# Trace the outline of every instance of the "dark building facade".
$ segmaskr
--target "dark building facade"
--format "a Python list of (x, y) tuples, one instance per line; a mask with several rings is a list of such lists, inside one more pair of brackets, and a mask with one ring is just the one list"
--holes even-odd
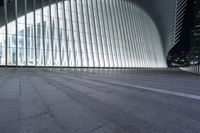
[(190, 34), (190, 46), (189, 51), (187, 57), (186, 57), (188, 61), (189, 61), (191, 65), (199, 64), (200, 62), (200, 0), (193, 0), (193, 2), (191, 4), (192, 7), (191, 8), (192, 12), (191, 10), (191, 21), (192, 19)]

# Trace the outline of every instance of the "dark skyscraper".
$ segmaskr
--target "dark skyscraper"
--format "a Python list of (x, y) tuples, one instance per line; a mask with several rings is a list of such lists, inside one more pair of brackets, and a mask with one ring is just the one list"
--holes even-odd
[(186, 60), (189, 60), (191, 65), (200, 63), (200, 0), (193, 0), (193, 2), (191, 4), (191, 21), (192, 19), (190, 34), (190, 46), (188, 54), (186, 58), (188, 59)]

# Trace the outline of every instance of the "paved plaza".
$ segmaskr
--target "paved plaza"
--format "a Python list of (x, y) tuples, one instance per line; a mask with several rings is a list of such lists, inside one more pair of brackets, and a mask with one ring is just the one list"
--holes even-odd
[(196, 75), (176, 70), (165, 69), (151, 70), (125, 70), (121, 69), (117, 70), (107, 69), (53, 69), (13, 68), (0, 68), (0, 133), (200, 133), (200, 77)]

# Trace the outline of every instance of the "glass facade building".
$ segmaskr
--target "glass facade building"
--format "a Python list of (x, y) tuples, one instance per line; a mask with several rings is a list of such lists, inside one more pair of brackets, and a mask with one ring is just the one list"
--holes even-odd
[[(4, 6), (0, 7), (0, 14), (1, 18), (0, 25), (0, 66), (25, 66), (58, 67), (109, 67), (116, 68), (147, 67), (167, 67), (166, 62), (166, 52), (164, 49), (166, 48), (166, 44), (171, 46), (175, 42), (177, 23), (171, 26), (172, 28), (173, 37), (168, 36), (164, 38), (161, 34), (163, 32), (169, 33), (164, 30), (162, 23), (158, 26), (152, 16), (147, 13), (137, 2), (126, 0), (14, 0), (11, 2), (4, 0)], [(182, 5), (177, 0), (174, 9), (180, 9), (177, 5)], [(171, 20), (178, 21), (177, 16), (174, 16)], [(168, 41), (173, 39), (173, 42)], [(184, 4), (186, 2), (180, 2)]]

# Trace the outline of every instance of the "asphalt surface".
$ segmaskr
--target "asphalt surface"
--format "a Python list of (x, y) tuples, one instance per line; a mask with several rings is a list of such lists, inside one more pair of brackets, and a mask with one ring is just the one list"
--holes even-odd
[(176, 70), (126, 70), (72, 69), (50, 69), (0, 68), (0, 133), (200, 133), (200, 76)]

